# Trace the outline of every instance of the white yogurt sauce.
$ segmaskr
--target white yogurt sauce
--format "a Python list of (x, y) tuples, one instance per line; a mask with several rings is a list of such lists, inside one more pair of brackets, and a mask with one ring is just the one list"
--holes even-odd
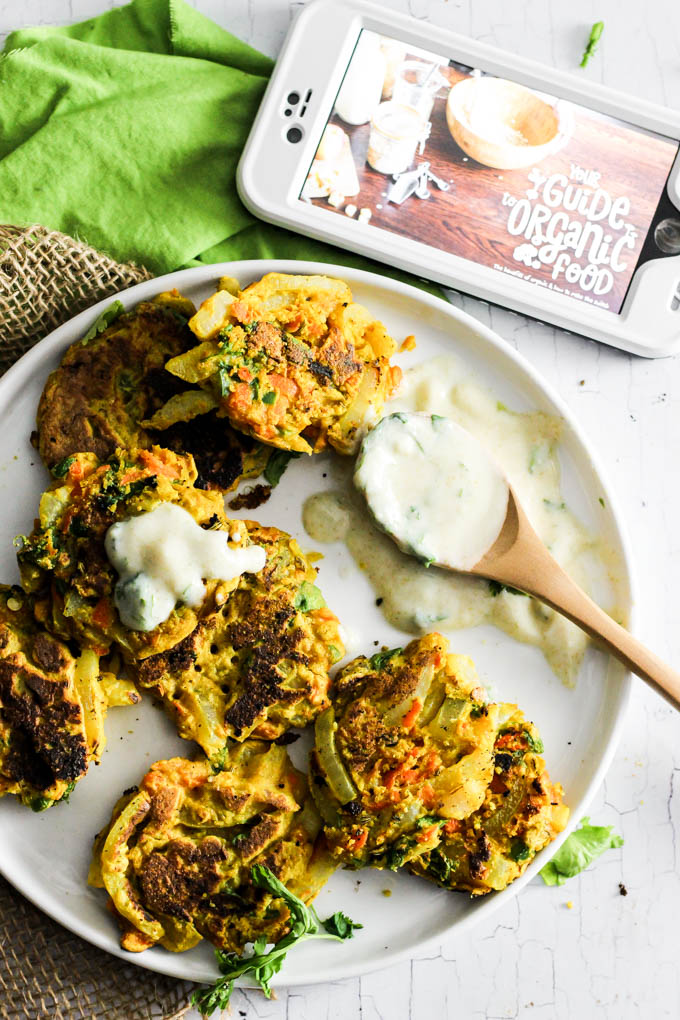
[(492, 546), (499, 534), (505, 519), (509, 492), (506, 478), (479, 441), (453, 421), (439, 415), (397, 412), (384, 418), (364, 439), (354, 475), (354, 483), (363, 494), (376, 521), (402, 548), (424, 560), (464, 570), (473, 567)]
[(122, 624), (133, 630), (149, 632), (166, 620), (178, 603), (193, 607), (200, 606), (206, 594), (205, 579), (231, 580), (247, 572), (259, 572), (267, 562), (264, 548), (254, 545), (230, 544), (228, 532), (203, 529), (186, 510), (174, 504), (162, 503), (150, 511), (110, 526), (105, 539), (105, 548), (109, 560), (120, 576), (113, 596)]
[[(387, 620), (402, 631), (420, 634), (434, 629), (445, 631), (492, 623), (518, 640), (540, 647), (552, 669), (566, 684), (574, 681), (589, 639), (576, 626), (535, 599), (496, 588), (486, 581), (426, 566), (402, 552), (369, 518), (363, 498), (353, 489), (351, 467), (338, 464), (332, 469), (337, 489), (314, 494), (304, 506), (304, 525), (310, 535), (318, 542), (345, 541), (353, 557), (370, 579)], [(397, 395), (386, 407), (387, 413), (402, 411), (444, 415), (472, 434), (488, 449), (510, 482), (531, 523), (556, 559), (581, 586), (591, 590), (600, 601), (611, 600), (618, 567), (610, 549), (591, 535), (565, 505), (560, 488), (560, 471), (557, 447), (562, 427), (559, 419), (541, 412), (519, 413), (508, 410), (496, 397), (470, 380), (468, 371), (455, 357), (444, 355), (427, 361), (407, 371)]]

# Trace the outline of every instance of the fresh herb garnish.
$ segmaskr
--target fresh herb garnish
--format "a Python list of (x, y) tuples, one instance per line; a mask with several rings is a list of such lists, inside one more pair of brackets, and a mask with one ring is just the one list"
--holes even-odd
[(229, 752), (229, 744), (225, 742), (225, 745), (217, 752), (212, 757), (210, 763), (214, 773), (218, 773), (222, 771), (226, 768), (227, 760)]
[(354, 930), (362, 929), (363, 925), (354, 921), (341, 911), (338, 911), (332, 915), (321, 923), (326, 932), (333, 937), (343, 940), (353, 937)]
[(438, 848), (431, 852), (428, 868), (428, 872), (434, 876), (440, 883), (445, 884), (448, 882), (452, 869), (452, 863), (450, 859), (442, 853)]
[(271, 405), (275, 403), (277, 396), (276, 390), (270, 390), (261, 397), (263, 404)]
[(333, 644), (329, 644), (327, 647), (333, 664), (338, 661), (343, 657), (341, 652), (339, 648)]
[(42, 796), (37, 796), (30, 801), (30, 807), (32, 811), (37, 813), (45, 810), (51, 806), (53, 802), (50, 798)]
[(59, 803), (64, 802), (69, 804), (70, 795), (74, 790), (76, 785), (76, 781), (74, 780), (69, 782), (65, 791), (61, 798), (60, 797)]
[(255, 885), (268, 891), (274, 896), (284, 900), (290, 912), (290, 931), (266, 952), (267, 941), (266, 936), (261, 936), (254, 942), (252, 955), (243, 957), (217, 949), (215, 953), (222, 976), (213, 985), (199, 989), (192, 994), (191, 1003), (205, 1016), (210, 1016), (218, 1009), (227, 1009), (236, 978), (247, 975), (259, 984), (266, 997), (271, 998), (271, 978), (280, 971), (287, 952), (294, 946), (310, 939), (328, 939), (343, 941), (352, 937), (355, 930), (364, 927), (353, 921), (340, 910), (322, 922), (314, 908), (308, 906), (286, 888), (267, 867), (257, 865), (252, 868), (251, 875)]
[(393, 844), (387, 851), (385, 855), (385, 866), (390, 870), (395, 871), (402, 867), (413, 847), (413, 841), (402, 837)]
[(511, 845), (509, 853), (510, 858), (515, 862), (521, 862), (527, 860), (531, 855), (531, 850), (523, 840), (519, 839), (514, 839)]
[(581, 819), (580, 826), (567, 839), (552, 859), (541, 869), (540, 874), (546, 884), (551, 886), (564, 884), (568, 878), (576, 876), (608, 849), (621, 847), (624, 842), (623, 838), (612, 833), (613, 826), (590, 826), (590, 820), (587, 816)]
[(530, 750), (536, 753), (540, 754), (544, 752), (544, 745), (541, 738), (534, 738), (528, 729), (523, 731), (523, 732)]
[(594, 23), (591, 29), (589, 38), (580, 63), (580, 67), (585, 67), (595, 52), (599, 41), (602, 35), (604, 28), (604, 21), (599, 21)]
[(290, 461), (297, 458), (301, 455), (299, 452), (293, 452), (282, 450), (274, 450), (269, 457), (268, 461), (263, 473), (267, 482), (273, 487), (278, 484)]
[(51, 470), (52, 475), (56, 478), (63, 478), (67, 474), (70, 467), (75, 460), (75, 456), (71, 455), (64, 458), (52, 467)]
[(294, 600), (294, 607), (304, 613), (317, 609), (326, 608), (326, 603), (320, 590), (314, 585), (306, 581), (303, 581), (298, 591)]
[(95, 321), (83, 338), (82, 343), (85, 344), (107, 329), (125, 310), (123, 305), (118, 299), (100, 313), (99, 317)]
[(373, 670), (378, 670), (382, 669), (390, 658), (402, 652), (402, 647), (392, 649), (376, 653), (370, 658), (370, 664)]

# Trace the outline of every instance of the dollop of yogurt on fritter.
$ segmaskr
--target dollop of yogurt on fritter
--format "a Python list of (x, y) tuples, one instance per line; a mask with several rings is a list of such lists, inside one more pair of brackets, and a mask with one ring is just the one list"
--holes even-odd
[(174, 504), (162, 503), (152, 510), (112, 525), (106, 534), (105, 547), (108, 558), (119, 575), (114, 594), (114, 601), (123, 625), (133, 630), (148, 632), (167, 620), (178, 603), (195, 608), (200, 606), (206, 595), (205, 579), (231, 580), (244, 574), (258, 572), (265, 566), (266, 554), (263, 547), (229, 541), (228, 531), (203, 530), (187, 510)]

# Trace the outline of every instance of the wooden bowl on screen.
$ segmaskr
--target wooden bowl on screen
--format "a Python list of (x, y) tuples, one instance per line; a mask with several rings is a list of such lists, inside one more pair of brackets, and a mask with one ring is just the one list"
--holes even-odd
[(446, 112), (447, 123), (453, 139), (468, 156), (484, 166), (507, 170), (517, 169), (538, 163), (564, 144), (565, 138), (560, 129), (560, 120), (556, 110), (532, 91), (516, 83), (493, 77), (470, 77), (459, 82), (451, 88), (447, 101)]

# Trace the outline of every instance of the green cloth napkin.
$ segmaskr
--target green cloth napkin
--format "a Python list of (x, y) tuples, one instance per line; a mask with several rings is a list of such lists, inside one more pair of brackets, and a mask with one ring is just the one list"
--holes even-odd
[(274, 63), (180, 0), (133, 0), (130, 4), (68, 28), (32, 28), (11, 33), (0, 57), (0, 221), (21, 224), (39, 223), (77, 237), (123, 261), (138, 261), (158, 273), (197, 263), (253, 258), (311, 259), (369, 268), (394, 276), (408, 277), (349, 253), (256, 220), (239, 201), (235, 185), (236, 166)]

